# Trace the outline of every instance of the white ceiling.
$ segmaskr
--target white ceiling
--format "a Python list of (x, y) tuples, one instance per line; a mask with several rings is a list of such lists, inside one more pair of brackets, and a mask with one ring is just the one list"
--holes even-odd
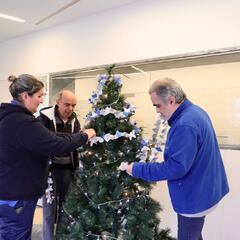
[[(0, 14), (4, 14), (9, 15), (20, 18), (26, 20), (25, 23), (12, 21), (0, 18), (0, 43), (9, 39), (42, 29), (47, 28), (71, 21), (81, 17), (87, 16), (95, 13), (120, 7), (120, 6), (131, 3), (138, 0), (0, 0)], [(38, 25), (36, 23), (51, 15), (61, 9), (70, 4), (73, 3), (73, 5), (69, 7), (55, 15)]]

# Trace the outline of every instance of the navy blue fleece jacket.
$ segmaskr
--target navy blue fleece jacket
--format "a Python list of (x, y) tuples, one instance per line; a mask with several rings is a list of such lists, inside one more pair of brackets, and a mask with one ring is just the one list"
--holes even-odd
[(0, 200), (29, 200), (38, 198), (42, 196), (45, 190), (47, 184), (48, 170), (48, 159), (49, 155), (54, 155), (73, 151), (74, 150), (87, 142), (88, 136), (84, 133), (78, 133), (61, 137), (50, 131), (25, 108), (23, 106), (4, 103), (2, 103), (0, 107)]

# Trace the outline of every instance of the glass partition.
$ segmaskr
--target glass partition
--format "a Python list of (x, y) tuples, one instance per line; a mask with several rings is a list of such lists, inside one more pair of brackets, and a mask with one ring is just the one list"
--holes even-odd
[[(180, 83), (191, 101), (204, 109), (209, 113), (216, 131), (217, 137), (221, 148), (240, 149), (240, 54), (238, 49), (221, 50), (182, 55), (157, 59), (144, 60), (136, 62), (117, 64), (115, 70), (116, 74), (120, 74), (123, 81), (123, 85), (122, 92), (128, 101), (136, 106), (136, 113), (134, 117), (138, 124), (144, 128), (144, 133), (147, 138), (151, 138), (152, 134), (152, 129), (157, 119), (157, 115), (152, 105), (148, 94), (148, 90), (151, 83), (158, 78), (169, 77)], [(105, 73), (104, 68), (107, 66), (100, 66), (91, 68), (74, 70), (50, 74), (50, 102), (54, 104), (57, 92), (63, 89), (69, 89), (76, 93), (77, 99), (77, 103), (76, 112), (83, 127), (84, 124), (84, 117), (89, 111), (91, 106), (88, 102), (88, 99), (91, 95), (92, 91), (96, 90), (98, 74)]]

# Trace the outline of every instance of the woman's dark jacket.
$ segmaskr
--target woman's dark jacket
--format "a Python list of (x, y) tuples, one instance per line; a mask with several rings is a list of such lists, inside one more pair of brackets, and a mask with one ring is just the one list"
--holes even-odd
[(63, 154), (61, 153), (71, 152), (87, 142), (88, 137), (86, 133), (78, 133), (62, 136), (58, 136), (54, 133), (50, 131), (25, 108), (21, 106), (6, 103), (2, 103), (0, 107), (0, 199), (5, 200), (29, 200), (41, 197), (44, 193), (47, 185), (48, 169), (48, 159), (50, 155)]

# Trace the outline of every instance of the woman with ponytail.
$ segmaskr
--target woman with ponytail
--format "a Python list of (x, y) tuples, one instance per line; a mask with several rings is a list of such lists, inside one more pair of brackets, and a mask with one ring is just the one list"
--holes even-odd
[(38, 120), (32, 115), (36, 112), (44, 94), (43, 83), (33, 76), (27, 74), (23, 74), (17, 77), (12, 75), (7, 79), (11, 82), (9, 89), (13, 99), (10, 103), (2, 103), (0, 107), (0, 240), (26, 240), (31, 239), (31, 233), (34, 211), (38, 200), (44, 193), (47, 186), (48, 168), (48, 160), (49, 156), (70, 152), (87, 143), (88, 139), (95, 136), (95, 131), (92, 129), (87, 129), (83, 132), (73, 134), (64, 136), (58, 136), (54, 133), (50, 131)]

